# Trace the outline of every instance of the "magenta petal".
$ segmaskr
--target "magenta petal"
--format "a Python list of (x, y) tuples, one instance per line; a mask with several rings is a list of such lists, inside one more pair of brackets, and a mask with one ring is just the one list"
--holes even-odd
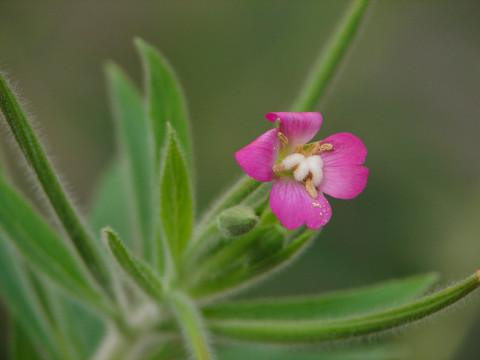
[(334, 150), (330, 151), (325, 151), (320, 154), (324, 162), (324, 166), (336, 166), (359, 165), (363, 164), (366, 158), (368, 152), (362, 141), (357, 137), (349, 133), (340, 133), (329, 136), (320, 143), (324, 144), (333, 144)]
[(299, 183), (292, 179), (281, 177), (275, 181), (271, 192), (270, 203), (272, 210), (279, 220), (287, 229), (291, 230), (300, 227), (305, 222), (306, 226), (312, 230), (316, 230), (328, 223), (332, 214), (330, 205), (322, 193), (318, 192), (318, 198), (314, 201), (306, 191), (305, 185)]
[(248, 175), (257, 180), (265, 182), (271, 181), (275, 178), (275, 174), (272, 169), (278, 158), (280, 144), (278, 136), (279, 129), (272, 129), (262, 135), (250, 144), (238, 151), (235, 155), (236, 159), (242, 168), (246, 171)]
[(324, 166), (323, 171), (323, 180), (319, 187), (321, 191), (333, 197), (341, 199), (352, 199), (359, 195), (365, 188), (369, 174), (369, 169), (363, 166), (355, 165), (351, 165), (349, 166)]
[(315, 112), (296, 113), (292, 112), (278, 112), (276, 113), (270, 113), (266, 115), (267, 119), (273, 122), (280, 120), (280, 131), (286, 136), (289, 141), (289, 147), (294, 149), (297, 144), (306, 144), (317, 134), (322, 124), (322, 114)]

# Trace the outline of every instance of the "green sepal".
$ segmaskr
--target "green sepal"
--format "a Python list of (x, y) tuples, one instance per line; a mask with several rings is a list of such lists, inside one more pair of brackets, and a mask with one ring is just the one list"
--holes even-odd
[(423, 319), (448, 307), (465, 297), (480, 286), (480, 272), (477, 273), (460, 282), (445, 289), (415, 301), (399, 306), (394, 306), (381, 310), (355, 316), (347, 316), (332, 319), (328, 318), (297, 320), (243, 319), (221, 320), (209, 320), (209, 326), (212, 332), (218, 335), (238, 340), (244, 340), (260, 342), (309, 343), (345, 339), (377, 333), (394, 328)]
[(219, 214), (217, 221), (219, 229), (222, 235), (228, 238), (232, 238), (240, 236), (245, 234), (251, 231), (258, 223), (259, 219), (252, 208), (242, 205), (238, 205), (231, 208), (225, 210)]
[(112, 253), (120, 267), (126, 272), (137, 286), (150, 296), (157, 300), (162, 300), (164, 291), (162, 282), (147, 263), (136, 257), (126, 248), (119, 236), (115, 233), (113, 229), (107, 227), (102, 230), (107, 236), (108, 243)]

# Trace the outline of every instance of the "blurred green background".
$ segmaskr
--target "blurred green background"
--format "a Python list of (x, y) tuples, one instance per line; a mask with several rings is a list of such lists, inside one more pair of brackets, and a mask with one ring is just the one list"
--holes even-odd
[[(444, 284), (468, 274), (480, 267), (480, 67), (480, 1), (393, 1), (373, 1), (365, 25), (319, 109), (325, 117), (320, 137), (347, 130), (359, 136), (370, 150), (366, 165), (372, 170), (366, 191), (354, 201), (331, 200), (334, 216), (318, 240), (297, 263), (244, 296), (310, 293), (361, 285), (436, 269), (441, 273)], [(109, 58), (121, 64), (141, 86), (141, 66), (131, 40), (138, 35), (162, 51), (176, 70), (187, 96), (194, 139), (198, 208), (202, 210), (220, 189), (225, 189), (243, 172), (234, 159), (234, 153), (272, 126), (264, 117), (267, 112), (288, 110), (312, 64), (349, 2), (345, 1), (216, 1), (140, 2), (90, 1), (86, 2), (0, 1), (0, 66), (15, 83), (74, 199), (87, 212), (99, 176), (114, 155), (115, 149), (102, 65)], [(479, 359), (480, 303), (478, 295), (447, 314), (395, 334), (394, 340), (407, 345), (409, 359)], [(1, 130), (2, 146), (18, 182), (31, 191), (18, 155), (9, 144), (6, 128)], [(0, 358), (5, 358), (7, 315), (0, 310)]]

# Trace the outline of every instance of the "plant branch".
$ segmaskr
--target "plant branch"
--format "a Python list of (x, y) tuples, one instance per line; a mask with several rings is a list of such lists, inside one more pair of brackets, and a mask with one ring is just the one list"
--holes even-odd
[(355, 0), (352, 4), (329, 42), (325, 50), (320, 55), (314, 66), (305, 86), (301, 92), (297, 100), (293, 106), (293, 111), (300, 112), (313, 111), (320, 100), (331, 81), (347, 51), (352, 43), (356, 33), (357, 33), (362, 19), (368, 4), (370, 0)]
[(208, 340), (203, 327), (201, 317), (193, 302), (184, 294), (177, 292), (172, 292), (169, 299), (174, 312), (181, 327), (185, 341), (188, 345), (192, 360), (213, 360), (212, 352), (209, 347)]
[(106, 264), (98, 244), (94, 240), (83, 224), (66, 195), (40, 143), (15, 96), (4, 77), (0, 73), (0, 106), (7, 122), (19, 146), (27, 161), (34, 171), (52, 206), (85, 264), (95, 279), (108, 294), (113, 295), (113, 291), (109, 274)]

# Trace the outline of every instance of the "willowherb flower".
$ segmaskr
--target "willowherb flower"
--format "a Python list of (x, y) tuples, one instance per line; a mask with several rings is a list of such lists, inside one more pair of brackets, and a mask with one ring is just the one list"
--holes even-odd
[(316, 230), (328, 223), (332, 213), (330, 205), (323, 193), (339, 199), (351, 199), (359, 195), (365, 188), (369, 174), (369, 169), (363, 166), (368, 151), (360, 139), (349, 133), (340, 133), (332, 135), (321, 141), (308, 143), (320, 129), (322, 122), (322, 114), (313, 112), (303, 113), (278, 112), (266, 114), (266, 119), (277, 123), (277, 128), (268, 131), (236, 153), (236, 159), (249, 176), (263, 182), (275, 181), (271, 191), (270, 201), (271, 209), (283, 225), (289, 229), (295, 229), (305, 223), (308, 228)]

